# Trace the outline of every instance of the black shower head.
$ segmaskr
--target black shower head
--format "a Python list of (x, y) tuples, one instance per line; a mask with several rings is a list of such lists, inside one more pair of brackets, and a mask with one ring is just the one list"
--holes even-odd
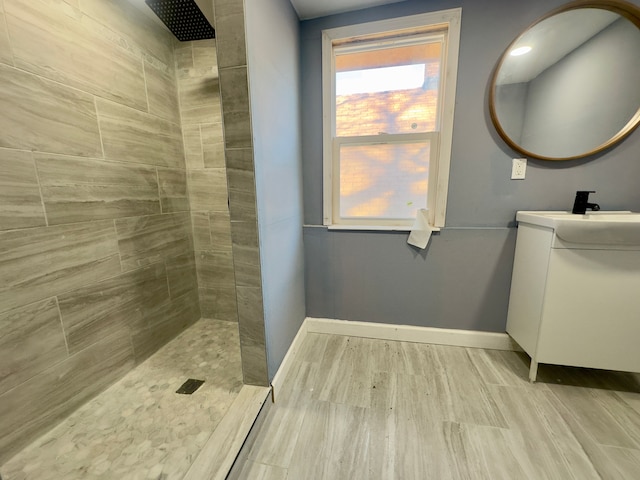
[(215, 32), (213, 28), (194, 0), (145, 0), (145, 2), (180, 41), (189, 41), (215, 38)]

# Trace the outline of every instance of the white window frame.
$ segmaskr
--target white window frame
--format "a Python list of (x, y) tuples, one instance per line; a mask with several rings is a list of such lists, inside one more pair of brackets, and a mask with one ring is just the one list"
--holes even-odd
[(335, 229), (374, 230), (409, 230), (413, 222), (389, 221), (374, 219), (370, 221), (358, 221), (351, 225), (333, 222), (333, 207), (339, 205), (339, 191), (334, 183), (337, 178), (333, 173), (339, 166), (338, 150), (340, 145), (349, 144), (357, 144), (367, 137), (349, 137), (335, 138), (336, 124), (335, 117), (335, 77), (334, 44), (343, 43), (351, 38), (370, 35), (377, 35), (399, 30), (415, 29), (444, 30), (443, 57), (445, 66), (439, 89), (441, 113), (439, 131), (434, 134), (421, 134), (437, 144), (430, 147), (435, 154), (430, 157), (428, 200), (429, 209), (428, 216), (429, 224), (434, 227), (444, 227), (446, 211), (453, 127), (462, 8), (456, 8), (447, 10), (322, 30), (323, 134), (323, 224)]

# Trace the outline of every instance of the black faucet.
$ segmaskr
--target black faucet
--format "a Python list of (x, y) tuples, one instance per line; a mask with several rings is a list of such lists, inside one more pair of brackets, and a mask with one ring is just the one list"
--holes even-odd
[(587, 209), (592, 209), (590, 210), (596, 211), (600, 210), (600, 206), (595, 203), (588, 203), (589, 195), (591, 193), (597, 193), (594, 191), (577, 191), (572, 211), (573, 214), (585, 214)]

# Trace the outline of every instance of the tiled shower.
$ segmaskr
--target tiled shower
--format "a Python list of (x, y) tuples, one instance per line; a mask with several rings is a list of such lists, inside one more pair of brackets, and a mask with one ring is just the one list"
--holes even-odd
[[(254, 184), (244, 179), (252, 175), (252, 151), (244, 59), (245, 83), (222, 99), (226, 117), (223, 123), (215, 39), (181, 43), (125, 0), (0, 0), (0, 465), (43, 432), (153, 354), (160, 347), (201, 318), (238, 322), (245, 383), (267, 384)], [(226, 40), (227, 60), (237, 58), (245, 39), (236, 27), (243, 17), (242, 0), (216, 0), (219, 48)]]

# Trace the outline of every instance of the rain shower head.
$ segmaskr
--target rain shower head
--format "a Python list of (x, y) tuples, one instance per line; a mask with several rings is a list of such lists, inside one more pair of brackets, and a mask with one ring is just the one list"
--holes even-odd
[(189, 41), (215, 38), (215, 32), (213, 28), (194, 0), (145, 0), (145, 2), (176, 37), (179, 41)]

